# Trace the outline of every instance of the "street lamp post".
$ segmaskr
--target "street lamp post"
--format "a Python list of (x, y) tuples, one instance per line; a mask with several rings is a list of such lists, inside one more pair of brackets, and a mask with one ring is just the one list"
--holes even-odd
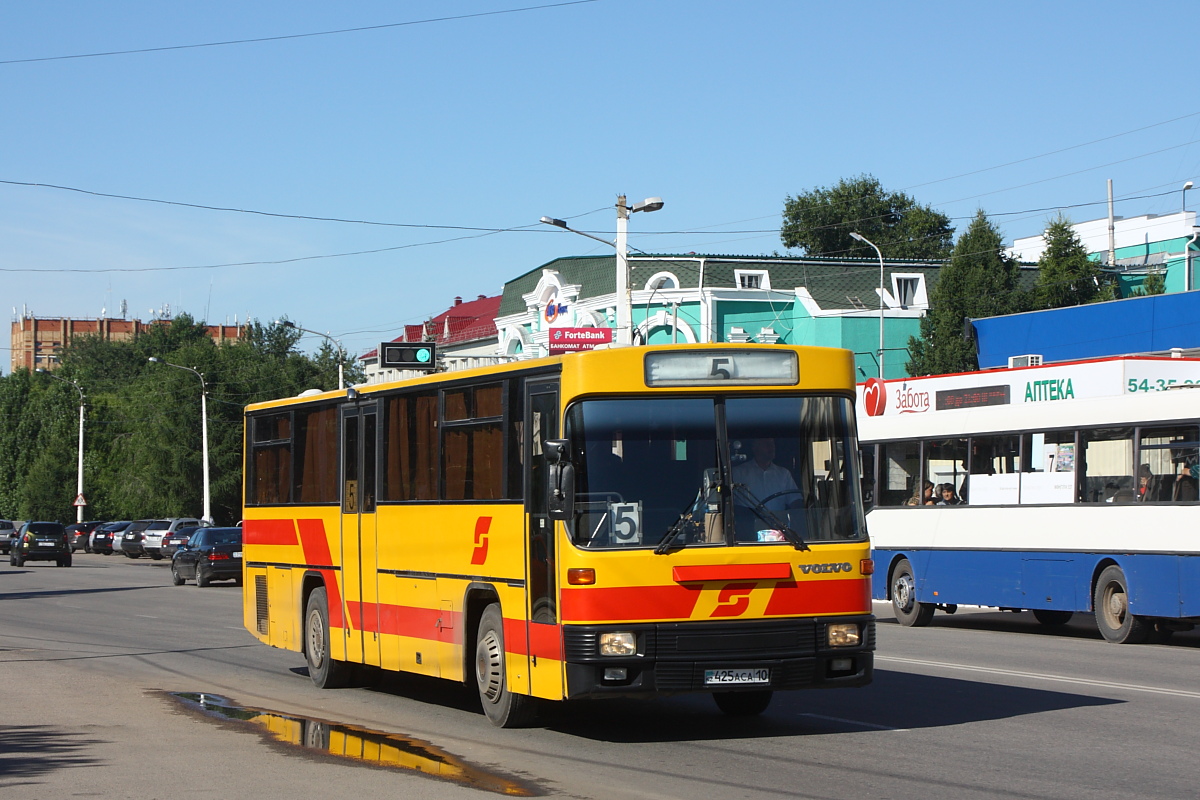
[(345, 358), (345, 352), (340, 343), (335, 339), (327, 334), (311, 330), (298, 326), (292, 322), (284, 319), (285, 320), (276, 320), (274, 324), (297, 330), (314, 335), (323, 337), (333, 344), (336, 348), (339, 356), (338, 362), (339, 390), (344, 389), (343, 363)]
[(1182, 211), (1186, 214), (1186, 193), (1188, 190), (1193, 188), (1193, 181), (1187, 181), (1182, 188)]
[(637, 212), (653, 212), (661, 209), (664, 204), (660, 197), (651, 197), (631, 206), (627, 206), (626, 195), (618, 195), (616, 206), (617, 214), (615, 243), (568, 227), (564, 221), (543, 216), (539, 221), (615, 246), (616, 253), (616, 323), (615, 344), (619, 346), (628, 346), (632, 344), (632, 307), (628, 260), (627, 224), (630, 214)]
[(151, 357), (147, 359), (152, 363), (160, 363), (178, 369), (191, 372), (199, 378), (201, 386), (202, 448), (203, 474), (203, 510), (202, 519), (206, 522), (211, 524), (213, 520), (211, 515), (210, 490), (208, 436), (206, 402), (207, 388), (203, 375), (196, 369), (182, 366), (167, 362), (156, 357)]
[(879, 380), (883, 380), (884, 376), (884, 261), (880, 249), (872, 242), (857, 232), (849, 232), (851, 237), (872, 247), (877, 253), (880, 264), (879, 309), (879, 343), (878, 364)]
[(76, 500), (77, 518), (77, 523), (82, 523), (84, 507), (80, 502), (83, 497), (84, 477), (84, 437), (85, 415), (85, 398), (82, 388), (75, 382), (57, 376), (43, 368), (38, 368), (36, 371), (58, 381), (71, 385), (79, 392), (79, 411), (78, 456), (77, 483), (77, 496)]

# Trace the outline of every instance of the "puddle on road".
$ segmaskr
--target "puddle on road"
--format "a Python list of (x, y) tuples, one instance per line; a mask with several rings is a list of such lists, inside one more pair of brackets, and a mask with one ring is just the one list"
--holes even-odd
[(197, 710), (214, 719), (238, 721), (260, 728), (274, 740), (316, 752), (370, 765), (413, 771), (480, 789), (506, 795), (529, 797), (545, 794), (532, 786), (473, 765), (427, 742), (415, 738), (252, 707), (238, 706), (225, 698), (214, 694), (174, 692), (167, 695), (190, 710)]

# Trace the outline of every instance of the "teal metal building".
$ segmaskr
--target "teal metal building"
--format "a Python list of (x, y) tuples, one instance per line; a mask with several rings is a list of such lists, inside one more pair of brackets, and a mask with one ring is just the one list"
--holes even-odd
[[(881, 263), (876, 259), (813, 257), (754, 257), (690, 254), (629, 256), (633, 344), (752, 342), (842, 347), (853, 351), (860, 379), (879, 376)], [(506, 282), (497, 315), (498, 354), (518, 359), (545, 356), (565, 329), (613, 328), (616, 318), (616, 256), (583, 256), (559, 258)], [(919, 335), (920, 318), (926, 314), (942, 261), (885, 260), (882, 267), (883, 342), (886, 378), (906, 377), (908, 337)]]

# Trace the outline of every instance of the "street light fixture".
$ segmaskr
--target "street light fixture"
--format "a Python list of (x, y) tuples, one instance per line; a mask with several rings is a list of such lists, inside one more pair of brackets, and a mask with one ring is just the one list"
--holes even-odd
[(206, 404), (207, 387), (202, 373), (195, 369), (174, 364), (155, 357), (150, 357), (148, 362), (159, 363), (195, 374), (201, 382), (202, 450), (203, 470), (203, 509), (202, 520), (210, 524), (214, 521), (211, 515), (210, 492), (208, 434)]
[(1182, 211), (1186, 214), (1186, 193), (1188, 190), (1193, 188), (1193, 181), (1187, 181), (1182, 188)]
[(275, 320), (274, 324), (311, 334), (323, 337), (333, 344), (336, 348), (339, 356), (338, 363), (339, 390), (345, 389), (343, 373), (343, 363), (345, 359), (345, 352), (339, 341), (326, 334), (301, 327), (290, 321), (285, 319)]
[(77, 511), (77, 523), (83, 523), (84, 499), (83, 490), (84, 482), (84, 435), (85, 413), (85, 399), (83, 390), (76, 382), (62, 378), (43, 368), (37, 368), (36, 372), (43, 374), (55, 380), (71, 385), (78, 391), (80, 404), (79, 409), (78, 460), (77, 483), (77, 497), (75, 502)]
[(880, 264), (879, 307), (879, 337), (878, 370), (880, 380), (884, 379), (884, 261), (880, 249), (872, 242), (857, 232), (850, 232), (851, 238), (866, 244), (873, 248), (877, 253)]
[(619, 195), (616, 203), (617, 217), (615, 243), (568, 227), (563, 220), (546, 217), (541, 217), (540, 221), (616, 247), (616, 321), (615, 344), (619, 346), (628, 346), (632, 344), (632, 307), (628, 260), (627, 224), (630, 214), (637, 212), (651, 212), (659, 210), (665, 205), (661, 197), (651, 197), (628, 207), (625, 195)]

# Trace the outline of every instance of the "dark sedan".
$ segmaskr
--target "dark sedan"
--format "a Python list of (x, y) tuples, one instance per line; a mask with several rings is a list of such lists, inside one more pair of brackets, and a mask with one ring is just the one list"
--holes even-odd
[(171, 565), (172, 580), (174, 585), (182, 585), (187, 579), (194, 579), (198, 587), (207, 586), (211, 581), (233, 579), (238, 586), (242, 585), (242, 529), (238, 527), (226, 528), (200, 528), (193, 533), (188, 542), (175, 552)]
[(26, 524), (13, 544), (10, 553), (10, 564), (19, 567), (30, 561), (44, 560), (56, 562), (59, 567), (70, 567), (72, 563), (72, 553), (64, 526), (59, 522), (35, 521)]
[(91, 539), (91, 552), (107, 555), (112, 554), (114, 550), (114, 537), (119, 537), (124, 530), (130, 524), (130, 521), (116, 521), (99, 526), (93, 533)]
[(73, 523), (65, 527), (69, 537), (69, 541), (72, 552), (78, 552), (80, 549), (87, 553), (91, 553), (90, 539), (92, 532), (98, 527), (105, 523), (102, 521), (90, 521), (86, 522)]

